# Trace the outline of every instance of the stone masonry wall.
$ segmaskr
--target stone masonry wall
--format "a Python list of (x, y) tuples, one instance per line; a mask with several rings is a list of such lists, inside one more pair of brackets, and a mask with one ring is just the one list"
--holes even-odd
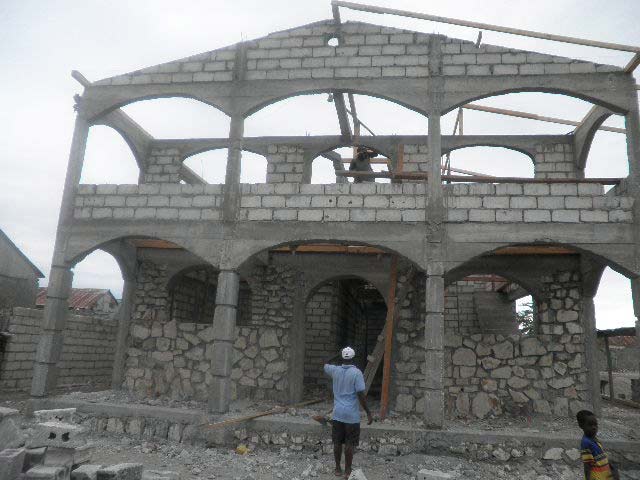
[(304, 150), (294, 145), (270, 145), (268, 148), (267, 163), (267, 170), (266, 183), (270, 184), (277, 183), (302, 183), (305, 167)]
[[(77, 315), (69, 315), (65, 326), (62, 355), (58, 367), (58, 385), (85, 384), (108, 386), (111, 381), (117, 325), (117, 321)], [(8, 341), (0, 366), (0, 390), (17, 390), (28, 391), (31, 387), (33, 364), (41, 329), (43, 311), (18, 307), (14, 309), (7, 331), (12, 335)]]
[[(447, 409), (450, 414), (462, 417), (474, 416), (479, 418), (502, 415), (506, 412), (520, 414), (538, 414), (564, 416), (575, 414), (577, 410), (588, 407), (587, 378), (584, 355), (584, 335), (580, 317), (581, 311), (581, 290), (579, 273), (571, 272), (559, 272), (545, 279), (545, 299), (539, 303), (539, 334), (534, 336), (518, 334), (506, 336), (479, 333), (467, 335), (452, 327), (453, 321), (448, 317), (445, 355), (446, 375), (445, 380)], [(446, 317), (452, 314), (448, 308)]]
[[(383, 183), (314, 185), (291, 183), (243, 185), (239, 219), (247, 221), (383, 222), (422, 222), (425, 218), (425, 185), (413, 183), (397, 184)], [(444, 186), (448, 222), (573, 223), (631, 223), (633, 199), (627, 196), (604, 195), (602, 185), (588, 184), (457, 184)], [(99, 220), (115, 219), (202, 220), (221, 220), (222, 185), (166, 185), (81, 185), (76, 199), (75, 218)]]

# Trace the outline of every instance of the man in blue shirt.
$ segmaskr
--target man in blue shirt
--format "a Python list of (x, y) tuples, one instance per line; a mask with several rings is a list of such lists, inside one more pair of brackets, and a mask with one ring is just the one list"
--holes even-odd
[[(324, 366), (324, 372), (332, 378), (332, 384), (334, 400), (334, 407), (332, 417), (332, 440), (334, 447), (334, 455), (336, 467), (335, 476), (342, 476), (341, 461), (343, 443), (345, 446), (345, 466), (344, 475), (347, 479), (351, 473), (354, 448), (358, 446), (360, 433), (360, 405), (367, 414), (368, 426), (374, 421), (366, 402), (364, 378), (362, 372), (352, 363), (356, 352), (350, 347), (346, 347), (338, 354), (329, 359)], [(338, 356), (342, 356), (343, 362), (342, 366), (331, 365), (330, 362), (338, 358)]]

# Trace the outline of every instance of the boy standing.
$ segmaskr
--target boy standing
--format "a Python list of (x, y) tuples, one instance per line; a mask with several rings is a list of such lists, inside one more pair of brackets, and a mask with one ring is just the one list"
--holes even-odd
[[(342, 476), (341, 461), (343, 443), (345, 447), (345, 466), (344, 475), (347, 479), (351, 473), (354, 448), (358, 446), (360, 433), (360, 412), (358, 402), (366, 412), (369, 425), (374, 421), (366, 402), (364, 378), (362, 372), (352, 363), (356, 353), (352, 348), (346, 347), (338, 354), (329, 359), (324, 366), (324, 372), (332, 378), (332, 382), (334, 401), (334, 407), (332, 417), (332, 441), (334, 446), (335, 470), (335, 476)], [(340, 355), (344, 363), (340, 366), (332, 365), (328, 363), (334, 360)]]
[(619, 480), (619, 475), (617, 469), (609, 462), (608, 457), (596, 436), (598, 431), (598, 425), (596, 416), (591, 411), (585, 410), (580, 410), (576, 416), (578, 424), (584, 433), (580, 445), (582, 459), (584, 467), (585, 480)]

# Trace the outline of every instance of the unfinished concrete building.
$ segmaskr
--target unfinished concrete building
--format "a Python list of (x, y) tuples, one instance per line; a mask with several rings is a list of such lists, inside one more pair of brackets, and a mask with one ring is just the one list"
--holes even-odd
[[(373, 356), (388, 318), (395, 319), (389, 368), (389, 409), (423, 416), (427, 425), (439, 427), (451, 416), (484, 416), (521, 412), (566, 416), (586, 406), (598, 410), (599, 392), (593, 300), (602, 270), (608, 266), (632, 279), (635, 313), (640, 316), (638, 210), (640, 131), (636, 85), (629, 69), (356, 22), (328, 20), (298, 27), (227, 47), (91, 83), (76, 74), (86, 87), (80, 96), (31, 395), (46, 397), (55, 385), (74, 265), (97, 248), (112, 254), (120, 264), (125, 283), (112, 385), (141, 395), (206, 400), (212, 412), (225, 412), (233, 398), (264, 398), (294, 402), (323, 385), (320, 360), (349, 342), (357, 346), (361, 366)], [(565, 95), (592, 102), (593, 108), (571, 135), (443, 135), (440, 116), (477, 99), (523, 91)], [(161, 97), (187, 97), (217, 108), (230, 117), (229, 138), (154, 139), (119, 109), (129, 103)], [(264, 107), (287, 98), (312, 93), (332, 93), (342, 128), (336, 136), (244, 137), (244, 120)], [(139, 185), (79, 185), (88, 131), (93, 125), (107, 125), (118, 131), (131, 147), (140, 168)], [(525, 153), (536, 167), (534, 179), (483, 179), (442, 174), (441, 158), (451, 150), (476, 146), (497, 146)], [(424, 136), (352, 136), (345, 105), (348, 93), (382, 98), (424, 115)], [(595, 131), (609, 115), (625, 116), (629, 173), (605, 193), (604, 180), (585, 178), (585, 164)], [(349, 183), (336, 147), (367, 145), (388, 158), (391, 183)], [(206, 184), (182, 163), (194, 154), (220, 148), (229, 149), (224, 185)], [(263, 154), (268, 163), (266, 184), (240, 184), (241, 151)], [(528, 332), (519, 331), (513, 317), (513, 300), (528, 293), (534, 300), (534, 322)], [(338, 177), (335, 184), (310, 184), (311, 163), (323, 155), (333, 160)]]

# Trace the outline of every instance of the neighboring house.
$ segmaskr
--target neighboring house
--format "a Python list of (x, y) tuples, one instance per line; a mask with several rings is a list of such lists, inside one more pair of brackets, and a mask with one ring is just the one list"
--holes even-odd
[(13, 308), (18, 306), (29, 307), (34, 306), (39, 280), (45, 276), (6, 235), (1, 229), (0, 232), (0, 331), (5, 330)]
[[(112, 317), (118, 309), (119, 304), (117, 300), (108, 289), (76, 288), (72, 288), (70, 297), (68, 301), (70, 310), (73, 310), (76, 314), (108, 317)], [(47, 294), (47, 288), (39, 288), (36, 300), (36, 306), (39, 308), (44, 308)]]

